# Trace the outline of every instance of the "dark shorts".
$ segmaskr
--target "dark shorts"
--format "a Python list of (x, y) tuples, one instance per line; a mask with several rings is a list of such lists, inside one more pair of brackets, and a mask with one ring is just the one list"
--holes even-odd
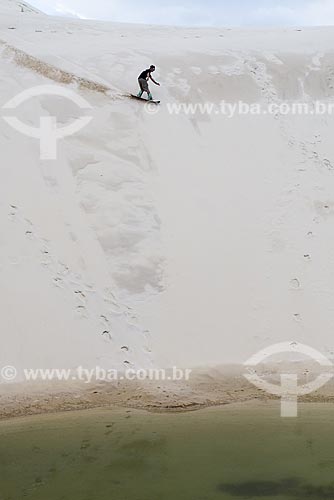
[(149, 92), (149, 90), (148, 83), (146, 79), (138, 79), (138, 81), (140, 88), (143, 92)]

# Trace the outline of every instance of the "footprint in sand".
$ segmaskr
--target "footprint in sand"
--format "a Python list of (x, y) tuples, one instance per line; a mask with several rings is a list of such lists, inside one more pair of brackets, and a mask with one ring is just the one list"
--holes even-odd
[(32, 239), (30, 240), (34, 239), (34, 235), (32, 231), (30, 229), (25, 231), (25, 235), (30, 239)]
[(111, 333), (107, 330), (106, 330), (102, 332), (102, 335), (104, 339), (108, 342), (111, 342), (112, 341), (112, 337)]
[(65, 265), (65, 264), (61, 262), (57, 262), (58, 270), (58, 275), (66, 276), (68, 275), (70, 271), (69, 267)]
[(301, 286), (301, 284), (299, 280), (300, 279), (295, 278), (290, 281), (290, 288), (294, 290), (299, 290)]
[(14, 220), (17, 214), (18, 207), (14, 205), (10, 205), (9, 218), (12, 220)]
[(80, 290), (74, 290), (74, 295), (76, 296), (77, 300), (77, 304), (76, 311), (83, 317), (87, 317), (87, 303), (85, 294)]
[(106, 318), (108, 317), (104, 315), (100, 315), (100, 319), (103, 325), (105, 326), (109, 326), (110, 322), (108, 318)]
[(324, 167), (329, 170), (333, 170), (334, 168), (334, 167), (328, 159), (323, 159), (323, 161), (322, 162)]
[(86, 310), (85, 306), (81, 305), (80, 305), (76, 307), (76, 311), (79, 315), (83, 317), (87, 317), (86, 314)]
[(43, 259), (40, 264), (46, 267), (52, 264), (52, 259), (50, 255), (49, 249), (45, 247), (40, 249)]
[(63, 285), (63, 281), (61, 277), (57, 276), (56, 277), (52, 279), (54, 280), (53, 281), (54, 285), (60, 288), (61, 288), (65, 287)]

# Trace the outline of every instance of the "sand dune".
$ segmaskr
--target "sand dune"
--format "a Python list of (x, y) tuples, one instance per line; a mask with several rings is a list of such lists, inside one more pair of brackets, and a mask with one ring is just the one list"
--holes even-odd
[[(334, 156), (331, 133), (333, 116), (238, 115), (230, 119), (217, 113), (171, 114), (167, 104), (238, 102), (267, 104), (319, 100), (330, 103), (334, 95), (334, 28), (262, 30), (196, 29), (139, 26), (50, 18), (10, 0), (0, 0), (1, 106), (25, 89), (52, 82), (74, 89), (91, 104), (93, 121), (87, 128), (60, 143), (58, 161), (39, 161), (39, 141), (23, 136), (0, 120), (1, 170), (1, 257), (2, 343), (0, 363), (24, 367), (95, 365), (116, 366), (204, 366), (227, 363), (241, 363), (260, 348), (284, 340), (299, 340), (331, 355), (334, 313), (332, 268)], [(56, 115), (62, 125), (81, 115), (81, 111), (62, 99), (43, 96), (21, 106), (16, 115), (22, 120), (37, 126), (40, 116)], [(156, 114), (149, 114), (140, 103), (129, 100), (125, 95), (136, 90), (139, 71), (154, 62), (162, 87), (152, 89), (163, 104)]]
[(0, 44), (3, 48), (2, 56), (11, 60), (17, 65), (28, 69), (36, 73), (57, 83), (68, 85), (73, 84), (77, 85), (80, 90), (89, 90), (95, 92), (106, 93), (112, 90), (108, 87), (96, 82), (91, 81), (87, 79), (79, 77), (72, 73), (67, 72), (31, 56), (23, 51), (16, 48), (5, 43), (0, 40)]

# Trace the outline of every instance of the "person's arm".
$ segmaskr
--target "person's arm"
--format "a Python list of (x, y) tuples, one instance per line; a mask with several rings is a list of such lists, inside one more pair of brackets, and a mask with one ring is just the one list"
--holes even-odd
[(150, 73), (149, 77), (153, 82), (154, 83), (159, 86), (160, 86), (160, 83), (156, 82), (153, 78), (151, 74)]

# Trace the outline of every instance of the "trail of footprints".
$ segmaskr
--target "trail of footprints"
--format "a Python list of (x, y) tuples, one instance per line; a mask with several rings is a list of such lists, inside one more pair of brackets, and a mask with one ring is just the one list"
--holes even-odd
[[(308, 169), (302, 165), (312, 162), (315, 167), (321, 172), (327, 171), (330, 176), (334, 169), (334, 165), (332, 161), (318, 151), (322, 139), (320, 134), (315, 134), (312, 139), (308, 141), (298, 140), (293, 133), (287, 116), (276, 113), (273, 117), (279, 121), (279, 125), (283, 136), (287, 140), (289, 147), (297, 149), (302, 158), (300, 165), (296, 172), (300, 175)], [(267, 72), (266, 66), (264, 63), (257, 61), (255, 57), (249, 56), (244, 62), (246, 67), (259, 87), (268, 104), (279, 104), (282, 102), (279, 98), (270, 76)], [(302, 289), (302, 280), (298, 277), (293, 277), (290, 281), (290, 291), (298, 291)], [(312, 254), (306, 250), (302, 257), (306, 263), (312, 263)], [(328, 204), (324, 203), (319, 209), (323, 215), (328, 214), (331, 208)], [(293, 319), (299, 323), (303, 321), (302, 315), (298, 312), (294, 312)], [(305, 235), (305, 239), (314, 238), (315, 232), (311, 230)], [(312, 221), (312, 225), (320, 222), (319, 217), (315, 216)], [(296, 188), (300, 188), (300, 181), (297, 181)], [(334, 73), (332, 70), (331, 77)]]
[[(23, 228), (26, 238), (36, 245), (40, 254), (40, 263), (48, 272), (55, 287), (67, 290), (75, 297), (76, 304), (75, 309), (76, 313), (83, 319), (96, 316), (101, 326), (101, 335), (106, 343), (111, 343), (115, 340), (112, 331), (112, 321), (110, 316), (123, 315), (128, 323), (134, 326), (137, 319), (130, 307), (120, 305), (111, 289), (105, 290), (105, 294), (99, 293), (91, 284), (85, 283), (80, 275), (73, 273), (65, 263), (58, 260), (52, 253), (50, 242), (38, 234), (31, 221), (23, 216), (17, 205), (10, 204), (8, 216), (12, 222), (20, 224)], [(127, 366), (132, 365), (127, 355), (131, 353), (130, 347), (120, 344), (118, 348), (120, 353), (124, 354), (123, 364)], [(90, 306), (91, 299), (100, 306), (98, 315)]]
[[(317, 146), (322, 143), (320, 134), (316, 134), (311, 141), (301, 141), (297, 139), (289, 128), (289, 124), (288, 117), (280, 114), (277, 112), (274, 116), (276, 120), (280, 120), (280, 126), (283, 136), (286, 137), (289, 146), (297, 148), (304, 158), (303, 164), (310, 160), (313, 161), (315, 165), (322, 169), (326, 169), (330, 171), (334, 170), (334, 166), (330, 160), (317, 151)], [(270, 76), (267, 72), (266, 65), (262, 62), (257, 61), (255, 57), (249, 57), (244, 62), (250, 73), (260, 89), (268, 104), (282, 104), (283, 101), (279, 99), (278, 94), (273, 84)]]

